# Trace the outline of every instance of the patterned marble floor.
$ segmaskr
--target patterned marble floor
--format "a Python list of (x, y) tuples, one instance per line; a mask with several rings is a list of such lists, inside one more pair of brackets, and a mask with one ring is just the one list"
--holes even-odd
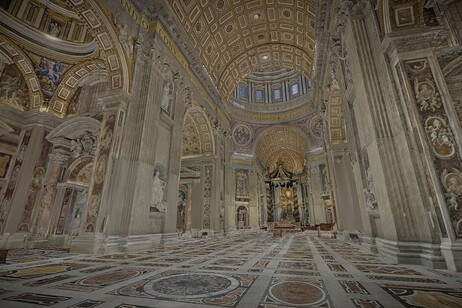
[(45, 250), (13, 251), (9, 256), (7, 264), (0, 267), (0, 307), (38, 307), (42, 306), (63, 307), (121, 307), (256, 307), (269, 308), (292, 307), (365, 307), (462, 307), (462, 274), (418, 266), (397, 265), (367, 252), (358, 245), (324, 237), (318, 238), (316, 234), (307, 232), (273, 239), (267, 232), (247, 232), (223, 239), (180, 241), (176, 244), (149, 251), (99, 256), (71, 254), (58, 250)]

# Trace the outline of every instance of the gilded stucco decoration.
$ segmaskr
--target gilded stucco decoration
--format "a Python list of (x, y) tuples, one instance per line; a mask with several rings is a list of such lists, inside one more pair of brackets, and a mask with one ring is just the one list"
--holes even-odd
[[(27, 86), (28, 96), (30, 103), (26, 104), (27, 108), (39, 108), (43, 100), (43, 96), (40, 87), (39, 79), (38, 78), (34, 71), (34, 67), (31, 61), (25, 53), (5, 36), (0, 35), (0, 53), (4, 53), (11, 60), (12, 64), (14, 63), (22, 74), (22, 76)], [(6, 84), (3, 86), (11, 88), (10, 85)], [(1, 81), (5, 83), (5, 80)]]
[(305, 133), (294, 127), (290, 126), (279, 126), (262, 133), (257, 139), (256, 144), (256, 155), (262, 165), (271, 172), (275, 168), (277, 160), (280, 158), (283, 162), (286, 169), (296, 174), (302, 172), (304, 167), (304, 157), (309, 148), (308, 139)]
[(62, 116), (66, 115), (68, 111), (72, 111), (67, 108), (82, 81), (87, 78), (98, 78), (104, 81), (108, 79), (108, 74), (106, 66), (103, 60), (96, 59), (75, 65), (64, 74), (62, 81), (57, 88), (50, 100), (49, 106), (51, 111)]
[(206, 69), (222, 94), (227, 98), (242, 78), (255, 71), (271, 71), (276, 69), (285, 68), (293, 69), (310, 77), (312, 73), (315, 49), (315, 19), (316, 1), (312, 0), (303, 1), (299, 0), (255, 1), (191, 1), (169, 0), (177, 17), (190, 37), (194, 46), (204, 62)]
[(96, 1), (71, 0), (70, 3), (73, 7), (73, 10), (80, 16), (87, 26), (91, 34), (95, 37), (98, 44), (104, 52), (105, 56), (106, 64), (109, 69), (109, 82), (110, 88), (115, 89), (121, 88), (127, 91), (129, 90), (129, 71), (123, 43), (119, 42), (119, 36), (114, 28), (114, 26), (102, 10), (99, 3)]
[(209, 121), (200, 107), (192, 107), (187, 112), (185, 116), (183, 130), (182, 152), (182, 156), (209, 155), (214, 154), (214, 147), (213, 136)]

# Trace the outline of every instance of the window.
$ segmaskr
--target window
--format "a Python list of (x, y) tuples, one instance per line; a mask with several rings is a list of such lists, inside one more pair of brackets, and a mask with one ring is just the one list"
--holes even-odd
[(247, 98), (247, 88), (244, 86), (239, 86), (239, 94), (240, 98)]
[(274, 100), (280, 100), (281, 98), (281, 90), (279, 89), (275, 89), (273, 94)]
[(299, 89), (298, 84), (295, 84), (291, 85), (291, 95), (294, 96), (298, 95), (299, 93)]
[(263, 91), (261, 90), (256, 90), (256, 101), (258, 102), (262, 102), (263, 100)]

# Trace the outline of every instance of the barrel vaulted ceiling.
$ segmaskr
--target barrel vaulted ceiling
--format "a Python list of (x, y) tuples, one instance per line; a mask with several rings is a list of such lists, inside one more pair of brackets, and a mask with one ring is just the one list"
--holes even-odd
[(223, 96), (227, 99), (238, 82), (250, 74), (257, 71), (270, 71), (283, 68), (293, 69), (311, 78), (315, 49), (315, 20), (316, 0), (310, 0), (169, 0), (174, 12), (188, 34), (202, 59), (206, 70)]

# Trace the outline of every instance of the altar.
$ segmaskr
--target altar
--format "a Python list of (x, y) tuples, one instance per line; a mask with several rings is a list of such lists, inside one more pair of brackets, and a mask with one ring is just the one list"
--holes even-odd
[(265, 181), (267, 202), (267, 230), (273, 233), (273, 236), (281, 236), (285, 233), (302, 232), (300, 221), (300, 214), (298, 205), (297, 190), (297, 179), (292, 172), (289, 171), (284, 168), (282, 160), (278, 160), (274, 171), (269, 173)]

